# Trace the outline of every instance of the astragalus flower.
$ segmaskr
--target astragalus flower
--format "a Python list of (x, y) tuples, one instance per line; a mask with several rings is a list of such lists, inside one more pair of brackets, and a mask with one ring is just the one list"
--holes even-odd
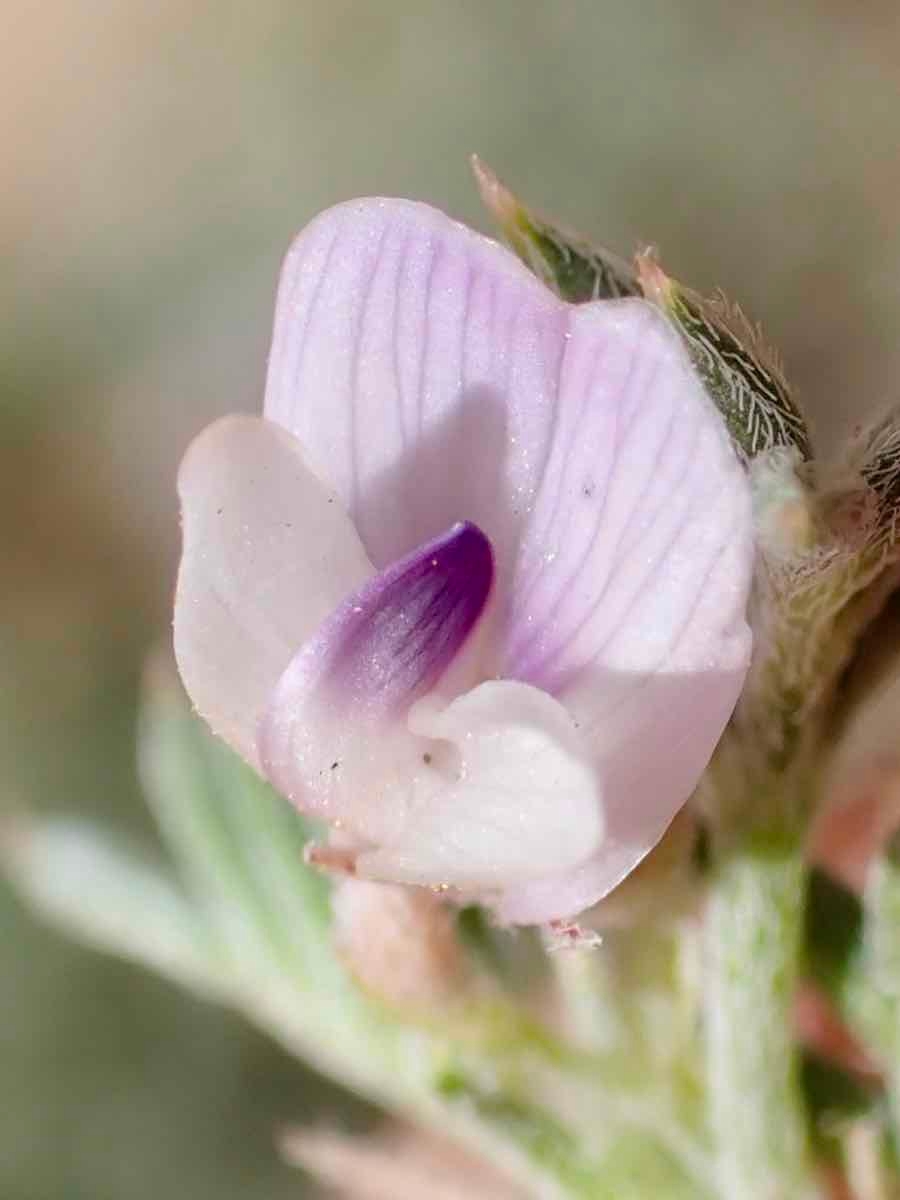
[(574, 916), (612, 889), (654, 845), (698, 782), (737, 699), (747, 667), (751, 639), (744, 619), (753, 542), (747, 485), (723, 426), (664, 317), (640, 299), (571, 306), (559, 301), (503, 249), (424, 205), (365, 199), (325, 211), (298, 237), (282, 272), (263, 419), (230, 416), (203, 432), (188, 451), (179, 476), (185, 541), (175, 611), (175, 645), (182, 676), (196, 707), (212, 727), (302, 810), (341, 831), (330, 856), (363, 878), (451, 888), (490, 905), (501, 921), (527, 923)]

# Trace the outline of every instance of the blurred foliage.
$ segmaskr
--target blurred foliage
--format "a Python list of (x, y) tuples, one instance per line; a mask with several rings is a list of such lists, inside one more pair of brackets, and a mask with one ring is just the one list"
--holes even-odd
[[(852, 7), (829, 0), (730, 6), (699, 0), (623, 5), (585, 0), (331, 2), (266, 0), (252, 6), (172, 0), (66, 0), (50, 7), (9, 0), (1, 16), (0, 126), (5, 174), (0, 196), (0, 471), (3, 584), (0, 600), (0, 806), (91, 812), (150, 837), (134, 781), (134, 709), (140, 661), (167, 624), (177, 542), (173, 474), (186, 440), (214, 414), (259, 403), (277, 265), (294, 231), (326, 203), (380, 191), (429, 199), (475, 225), (483, 223), (465, 156), (476, 149), (533, 202), (625, 255), (652, 241), (670, 272), (704, 292), (720, 286), (763, 322), (826, 445), (876, 403), (896, 396), (900, 172), (897, 155), (900, 30), (894, 5), (876, 0)], [(273, 1124), (333, 1106), (335, 1096), (229, 1017), (182, 998), (134, 969), (96, 959), (34, 926), (5, 892), (0, 897), (3, 962), (0, 989), (0, 1194), (25, 1198), (298, 1195), (298, 1182), (269, 1152)]]

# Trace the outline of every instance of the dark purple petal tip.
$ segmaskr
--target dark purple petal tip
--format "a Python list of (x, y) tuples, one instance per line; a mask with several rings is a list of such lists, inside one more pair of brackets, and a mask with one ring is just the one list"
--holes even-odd
[(430, 689), (450, 665), (485, 609), (493, 584), (494, 562), (490, 540), (476, 525), (463, 521), (382, 571), (339, 608), (322, 632), (329, 643), (327, 671), (331, 680), (379, 708), (405, 707)]

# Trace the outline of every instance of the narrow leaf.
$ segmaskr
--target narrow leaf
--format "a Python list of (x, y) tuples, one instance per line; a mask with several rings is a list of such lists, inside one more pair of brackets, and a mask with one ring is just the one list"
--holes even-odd
[(219, 991), (199, 915), (174, 882), (131, 847), (85, 822), (50, 819), (19, 822), (5, 829), (1, 860), (18, 892), (39, 913), (77, 938), (99, 949), (144, 964), (194, 990), (213, 992)]
[(295, 811), (205, 727), (191, 711), (170, 666), (156, 661), (149, 670), (140, 732), (140, 765), (147, 795), (166, 840), (225, 951), (237, 966), (248, 969), (261, 950), (277, 959), (282, 967), (318, 968), (329, 919), (327, 882), (303, 863), (303, 854), (309, 831)]

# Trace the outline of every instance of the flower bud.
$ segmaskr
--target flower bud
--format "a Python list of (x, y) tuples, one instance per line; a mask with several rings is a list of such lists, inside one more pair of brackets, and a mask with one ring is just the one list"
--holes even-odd
[(818, 539), (818, 525), (811, 495), (797, 471), (798, 455), (794, 448), (780, 447), (756, 456), (750, 466), (750, 481), (758, 545), (770, 563), (789, 560), (813, 548)]
[(452, 910), (430, 890), (346, 878), (336, 885), (332, 896), (335, 948), (358, 983), (375, 998), (398, 1010), (423, 1012), (450, 1004), (468, 979), (462, 950), (457, 940)]
[(280, 1139), (281, 1152), (288, 1163), (301, 1166), (343, 1200), (417, 1200), (425, 1195), (431, 1200), (457, 1200), (464, 1196), (488, 1200), (525, 1200), (524, 1193), (495, 1168), (455, 1144), (417, 1129), (391, 1126), (370, 1137), (349, 1137), (326, 1128), (315, 1129), (301, 1128), (287, 1130)]

